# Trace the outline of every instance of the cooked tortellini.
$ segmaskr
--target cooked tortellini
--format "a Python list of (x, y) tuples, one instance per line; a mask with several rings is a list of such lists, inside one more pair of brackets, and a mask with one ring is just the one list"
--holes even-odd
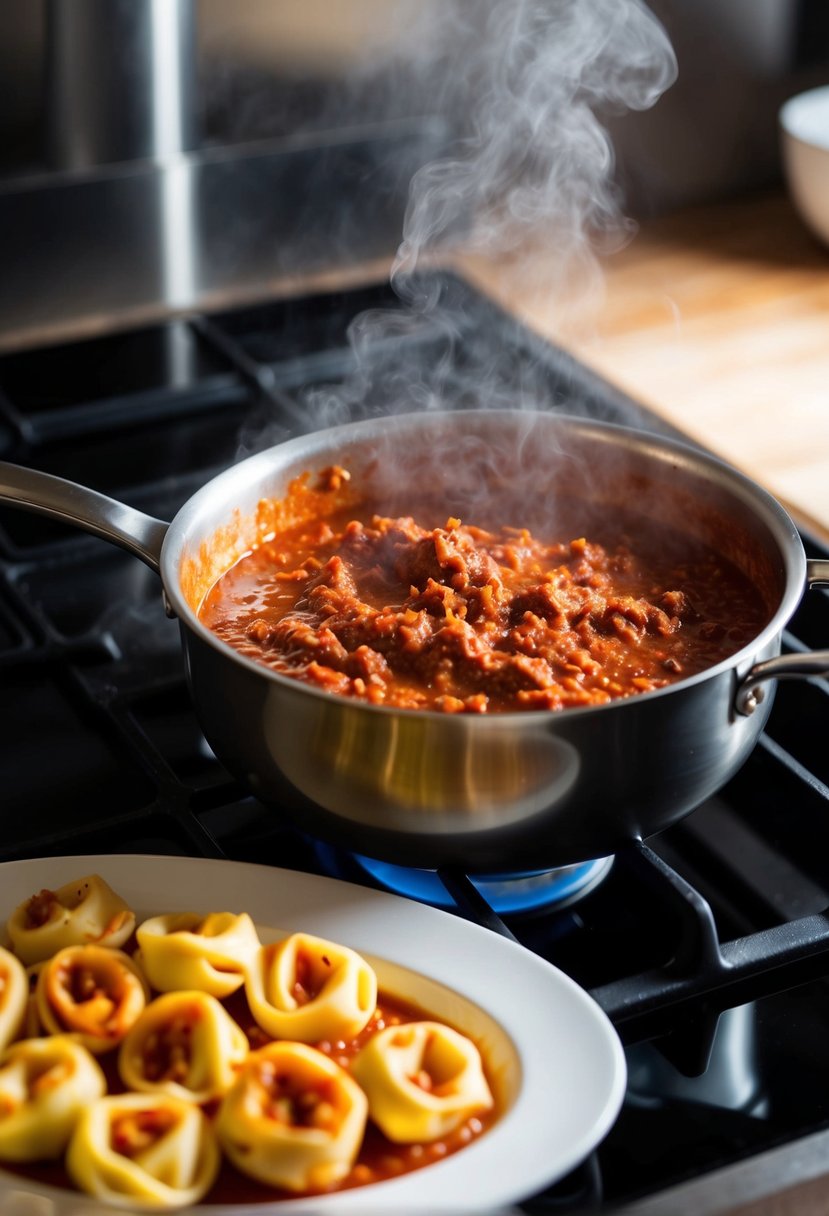
[(170, 1096), (131, 1093), (101, 1098), (82, 1112), (67, 1149), (66, 1164), (70, 1176), (79, 1188), (118, 1207), (178, 1208), (196, 1203), (205, 1195), (215, 1180), (220, 1164), (220, 1152), (212, 1125), (199, 1106)]
[(52, 1159), (62, 1154), (82, 1110), (106, 1092), (106, 1082), (103, 1072), (94, 1058), (84, 1047), (67, 1036), (21, 1040), (7, 1048), (0, 1056), (0, 1161), (19, 1163)]
[[(134, 913), (97, 874), (51, 890), (44, 890), (18, 906), (8, 923), (11, 945), (0, 949), (0, 1160), (27, 1177), (50, 1181), (58, 1157), (73, 1185), (99, 1200), (130, 1211), (189, 1208), (205, 1199), (225, 1203), (227, 1190), (248, 1202), (256, 1183), (282, 1191), (260, 1199), (311, 1196), (389, 1178), (458, 1148), (485, 1129), (491, 1119), (464, 1122), (494, 1105), (477, 1050), (470, 1040), (439, 1022), (420, 1021), (405, 999), (378, 995), (377, 975), (367, 961), (349, 947), (299, 931), (264, 946), (248, 913), (176, 913), (154, 916), (135, 927)], [(457, 1130), (457, 1136), (428, 1150), (412, 1148)], [(224, 1155), (227, 1169), (214, 1189)]]
[(296, 1192), (324, 1190), (348, 1175), (361, 1145), (366, 1124), (367, 1104), (365, 1094), (344, 1069), (320, 1051), (301, 1043), (275, 1042), (249, 1055), (234, 1086), (224, 1098), (217, 1117), (216, 1128), (223, 1150), (239, 1170), (262, 1182)]
[(119, 948), (128, 940), (135, 927), (135, 914), (100, 876), (94, 874), (66, 884), (54, 890), (44, 889), (17, 907), (7, 922), (7, 930), (13, 950), (25, 965), (43, 961), (59, 950), (71, 945), (95, 944)]
[(366, 1026), (376, 1006), (377, 984), (375, 973), (365, 960), (353, 950), (307, 934), (295, 933), (278, 943), (262, 947), (248, 974), (245, 991), (252, 1014), (259, 1026), (274, 1038), (295, 1040), (307, 1043), (352, 1038)]
[(37, 1013), (45, 1030), (50, 1033), (72, 1033), (95, 1054), (106, 1052), (117, 1046), (145, 1008), (148, 997), (146, 982), (132, 959), (123, 951), (97, 946), (72, 946), (62, 950), (40, 968), (35, 993)]
[(0, 946), (0, 1051), (17, 1036), (24, 1024), (28, 1005), (29, 991), (28, 978), (25, 969), (19, 960), (4, 948)]
[(260, 942), (254, 925), (249, 915), (220, 912), (205, 916), (189, 913), (161, 915), (144, 921), (137, 930), (141, 962), (151, 986), (161, 992), (184, 989), (203, 991), (218, 998), (226, 997), (242, 986), (248, 968), (260, 947)]
[(471, 1115), (492, 1108), (493, 1099), (483, 1071), (480, 1055), (474, 1044), (462, 1034), (440, 1023), (425, 1021), (388, 1027), (371, 1038), (354, 1060), (351, 1072), (368, 1096), (370, 1116), (389, 1140), (399, 1143), (429, 1142), (451, 1131)]
[(203, 1103), (221, 1095), (234, 1083), (239, 1067), (250, 1051), (247, 1036), (217, 999), (202, 991), (165, 993), (150, 1003), (127, 1034), (120, 1047), (118, 1065), (121, 1078), (127, 1088), (139, 1091), (167, 1093), (183, 1099)]

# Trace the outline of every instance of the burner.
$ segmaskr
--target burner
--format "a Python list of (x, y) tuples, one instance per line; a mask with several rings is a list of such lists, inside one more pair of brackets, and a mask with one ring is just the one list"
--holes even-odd
[[(538, 912), (566, 907), (595, 887), (609, 873), (613, 857), (604, 858), (547, 870), (521, 873), (503, 873), (470, 879), (493, 910), (499, 914)], [(343, 874), (348, 862), (385, 889), (441, 908), (450, 909), (456, 904), (436, 871), (411, 868), (387, 863), (358, 854), (340, 854), (330, 846), (318, 844), (318, 853), (324, 865), (332, 872)]]

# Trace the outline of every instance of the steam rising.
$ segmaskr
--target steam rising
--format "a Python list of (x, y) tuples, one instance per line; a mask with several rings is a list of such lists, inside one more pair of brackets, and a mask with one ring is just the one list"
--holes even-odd
[[(436, 63), (446, 82), (443, 109), (465, 116), (468, 129), (448, 156), (421, 168), (414, 177), (393, 276), (416, 270), (422, 255), (439, 248), (458, 231), (462, 247), (490, 252), (513, 250), (545, 233), (561, 253), (560, 266), (584, 255), (594, 241), (614, 243), (629, 233), (613, 176), (613, 151), (598, 112), (648, 109), (675, 77), (675, 60), (663, 28), (639, 0), (475, 0), (450, 0), (443, 12), (444, 29), (432, 30), (421, 53), (428, 56), (430, 44), (441, 40), (451, 48)], [(427, 74), (435, 80), (434, 64)]]
[(412, 180), (401, 240), (391, 272), (391, 284), (403, 307), (364, 312), (354, 320), (349, 333), (355, 369), (343, 384), (308, 390), (301, 404), (315, 429), (375, 414), (464, 405), (538, 407), (549, 402), (549, 378), (522, 353), (519, 365), (507, 342), (497, 351), (465, 313), (463, 297), (437, 275), (420, 273), (456, 250), (506, 259), (519, 268), (528, 296), (573, 301), (594, 296), (601, 284), (598, 255), (621, 246), (633, 232), (614, 175), (613, 149), (603, 123), (608, 116), (650, 107), (675, 78), (675, 59), (663, 27), (639, 0), (400, 0), (397, 42), (382, 44), (389, 78), (409, 94), (409, 106), (446, 115), (453, 133), (443, 156), (421, 167)]

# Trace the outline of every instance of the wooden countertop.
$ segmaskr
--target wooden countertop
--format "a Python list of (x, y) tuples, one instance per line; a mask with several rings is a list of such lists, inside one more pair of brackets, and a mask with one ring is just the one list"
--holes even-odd
[(552, 283), (557, 269), (549, 252), (537, 254), (530, 278), (519, 258), (514, 265), (464, 257), (460, 269), (481, 288), (544, 335), (563, 344), (608, 379), (764, 485), (790, 508), (800, 524), (829, 541), (829, 252), (807, 233), (784, 194), (773, 194), (727, 202), (678, 213), (644, 225), (624, 250), (603, 260), (604, 298), (599, 304), (582, 302), (574, 317), (560, 293), (539, 293), (546, 258)]

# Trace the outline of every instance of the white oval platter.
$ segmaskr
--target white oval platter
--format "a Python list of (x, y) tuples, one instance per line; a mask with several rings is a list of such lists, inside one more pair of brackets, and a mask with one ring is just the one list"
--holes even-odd
[[(367, 956), (377, 970), (381, 987), (452, 1023), (477, 1041), (488, 1065), (502, 1115), (475, 1143), (447, 1158), (395, 1179), (324, 1196), (251, 1205), (252, 1216), (368, 1212), (496, 1212), (532, 1196), (571, 1171), (600, 1143), (617, 1117), (626, 1084), (625, 1058), (617, 1034), (601, 1008), (565, 974), (514, 942), (447, 912), (350, 883), (289, 870), (230, 861), (147, 855), (95, 855), (21, 860), (0, 864), (0, 927), (15, 907), (36, 892), (98, 872), (143, 918), (165, 912), (248, 911), (265, 939), (301, 930), (345, 944)], [(0, 1170), (0, 1214), (17, 1210), (52, 1216), (88, 1216), (114, 1210), (77, 1193), (38, 1184)], [(206, 1203), (196, 1209), (205, 1216), (239, 1216), (241, 1208)]]

